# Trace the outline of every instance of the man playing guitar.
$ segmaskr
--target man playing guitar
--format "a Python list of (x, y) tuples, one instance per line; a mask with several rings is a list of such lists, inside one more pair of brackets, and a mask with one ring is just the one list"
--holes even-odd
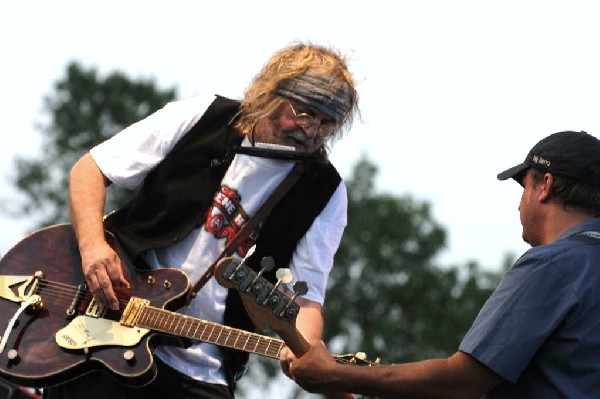
[[(274, 54), (246, 90), (244, 99), (240, 102), (217, 96), (200, 96), (174, 102), (95, 147), (76, 162), (70, 174), (70, 199), (72, 219), (88, 287), (99, 304), (113, 310), (120, 308), (116, 292), (129, 286), (118, 255), (106, 239), (106, 229), (113, 234), (136, 264), (148, 265), (151, 269), (178, 268), (187, 274), (191, 281), (197, 280), (219, 255), (233, 234), (238, 231), (290, 171), (296, 162), (306, 163), (302, 176), (261, 225), (237, 250), (235, 256), (242, 258), (254, 243), (257, 251), (246, 262), (256, 268), (264, 255), (274, 256), (277, 267), (289, 267), (294, 279), (308, 282), (308, 295), (297, 299), (300, 309), (297, 320), (298, 330), (309, 340), (321, 338), (323, 326), (321, 311), (327, 278), (346, 223), (346, 189), (338, 174), (327, 159), (326, 145), (351, 125), (357, 106), (358, 97), (344, 58), (337, 51), (317, 45), (298, 43), (286, 47)], [(247, 354), (225, 350), (208, 343), (195, 343), (187, 347), (161, 346), (156, 349), (158, 377), (142, 389), (117, 385), (100, 373), (92, 373), (44, 391), (44, 398), (138, 398), (190, 397), (230, 398), (234, 396), (235, 381), (247, 359)], [(238, 297), (211, 279), (179, 313), (247, 330), (253, 328)], [(129, 203), (103, 221), (106, 187), (110, 184), (138, 190)], [(299, 161), (292, 156), (276, 159), (234, 152), (236, 146), (243, 148), (271, 148), (303, 154), (314, 154), (314, 160)], [(285, 347), (279, 359), (285, 372), (294, 355)]]

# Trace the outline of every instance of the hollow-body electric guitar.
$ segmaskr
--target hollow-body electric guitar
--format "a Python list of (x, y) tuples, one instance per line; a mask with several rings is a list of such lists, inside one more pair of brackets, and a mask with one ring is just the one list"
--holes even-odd
[[(95, 370), (107, 371), (120, 382), (132, 386), (142, 386), (153, 380), (157, 373), (151, 350), (166, 337), (184, 338), (211, 343), (277, 359), (280, 351), (285, 345), (284, 341), (180, 314), (173, 311), (183, 305), (191, 285), (183, 272), (174, 269), (140, 270), (129, 261), (114, 239), (111, 243), (121, 258), (124, 274), (131, 287), (115, 289), (120, 305), (117, 312), (98, 305), (88, 290), (83, 276), (77, 242), (71, 225), (63, 224), (45, 228), (33, 233), (14, 246), (0, 261), (0, 377), (16, 384), (33, 387), (47, 387), (62, 383)], [(296, 303), (291, 303), (289, 308), (297, 310)]]

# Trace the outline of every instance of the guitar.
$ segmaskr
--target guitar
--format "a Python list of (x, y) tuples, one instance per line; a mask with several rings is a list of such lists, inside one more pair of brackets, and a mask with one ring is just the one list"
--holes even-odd
[[(45, 228), (32, 233), (12, 248), (0, 261), (0, 377), (19, 385), (34, 387), (46, 387), (60, 384), (95, 370), (107, 370), (118, 382), (132, 386), (142, 386), (152, 381), (157, 374), (151, 350), (158, 344), (173, 344), (173, 338), (184, 338), (206, 342), (278, 359), (280, 350), (285, 346), (284, 341), (180, 314), (173, 311), (183, 305), (190, 286), (187, 276), (182, 272), (174, 269), (140, 270), (127, 258), (114, 238), (111, 243), (121, 258), (124, 274), (131, 287), (115, 289), (120, 305), (118, 312), (99, 306), (85, 285), (76, 238), (71, 225), (63, 224)], [(346, 356), (338, 358), (343, 362), (356, 362)]]
[[(257, 328), (273, 330), (280, 336), (297, 358), (305, 354), (310, 348), (310, 344), (295, 327), (295, 319), (299, 309), (294, 300), (298, 294), (302, 295), (306, 293), (306, 286), (294, 287), (295, 294), (290, 296), (278, 289), (280, 282), (273, 284), (262, 277), (261, 272), (257, 272), (250, 268), (241, 261), (230, 256), (219, 261), (216, 266), (215, 277), (222, 286), (235, 289), (239, 293), (248, 315)], [(364, 354), (360, 353), (345, 362), (352, 364), (358, 364), (372, 366), (379, 364), (379, 358), (374, 362), (369, 362)], [(326, 394), (327, 399), (335, 399), (354, 398), (353, 394), (342, 392), (334, 392)], [(269, 308), (269, 312), (264, 311)]]

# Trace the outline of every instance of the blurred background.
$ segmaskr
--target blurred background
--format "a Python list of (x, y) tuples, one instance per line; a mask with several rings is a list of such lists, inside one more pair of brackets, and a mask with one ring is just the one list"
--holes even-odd
[[(521, 191), (518, 183), (496, 181), (497, 173), (523, 160), (529, 149), (544, 136), (561, 130), (583, 130), (599, 136), (600, 61), (596, 55), (600, 37), (599, 10), (594, 1), (465, 1), (305, 1), (301, 3), (235, 0), (211, 4), (191, 1), (105, 1), (99, 4), (59, 0), (48, 2), (0, 4), (1, 51), (0, 100), (5, 141), (0, 148), (0, 255), (38, 227), (68, 221), (66, 178), (71, 164), (91, 146), (174, 99), (205, 93), (241, 98), (247, 84), (273, 52), (295, 40), (332, 46), (346, 54), (359, 85), (361, 117), (345, 137), (333, 145), (331, 158), (348, 184), (350, 198), (349, 223), (330, 279), (326, 308), (326, 341), (332, 350), (340, 352), (365, 351), (371, 357), (381, 356), (385, 364), (451, 354), (504, 270), (524, 251), (517, 208)], [(279, 374), (275, 361), (253, 357), (248, 375), (242, 379), (238, 397), (311, 397)], [(114, 192), (110, 204), (115, 206), (125, 194)]]

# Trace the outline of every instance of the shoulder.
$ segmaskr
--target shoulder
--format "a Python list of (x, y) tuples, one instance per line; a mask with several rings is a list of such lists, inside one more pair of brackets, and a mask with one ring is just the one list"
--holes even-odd
[(588, 260), (598, 260), (600, 257), (600, 244), (590, 240), (580, 239), (576, 236), (565, 237), (550, 244), (538, 246), (530, 249), (517, 261), (517, 264), (535, 262), (541, 265), (546, 265), (561, 269), (569, 269), (568, 265), (574, 262), (580, 262)]
[(510, 279), (516, 284), (517, 280), (524, 285), (528, 281), (535, 286), (544, 285), (551, 285), (553, 281), (562, 287), (577, 291), (581, 290), (583, 286), (600, 286), (600, 273), (598, 273), (598, 263), (600, 259), (600, 245), (571, 237), (558, 240), (551, 244), (534, 247), (521, 256), (505, 276)]
[(213, 102), (215, 102), (218, 97), (219, 96), (202, 94), (203, 95), (197, 95), (169, 102), (160, 110), (164, 113), (184, 115), (195, 114), (203, 114)]

